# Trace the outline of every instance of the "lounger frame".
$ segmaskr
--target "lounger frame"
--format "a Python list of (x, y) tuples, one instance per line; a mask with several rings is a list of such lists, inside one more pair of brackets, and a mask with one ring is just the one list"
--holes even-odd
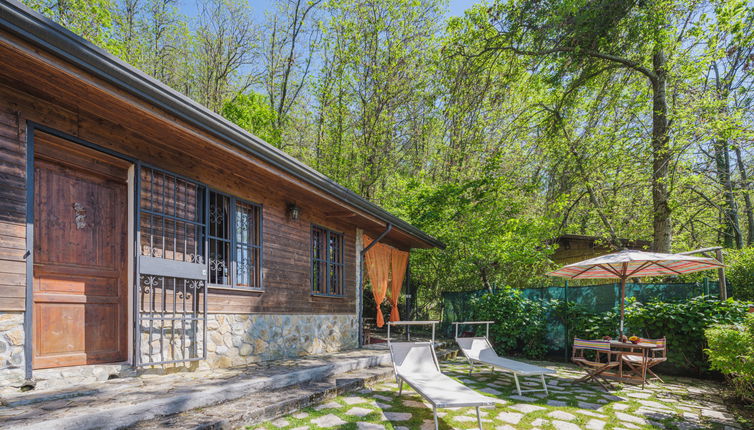
[[(535, 392), (545, 392), (546, 395), (549, 395), (546, 381), (544, 377), (545, 373), (553, 373), (552, 371), (546, 372), (530, 372), (520, 371), (495, 364), (474, 358), (468, 355), (465, 349), (460, 344), (459, 339), (459, 325), (479, 325), (484, 324), (486, 328), (486, 333), (484, 337), (462, 338), (484, 341), (489, 349), (494, 350), (489, 340), (489, 333), (490, 325), (495, 321), (469, 321), (467, 322), (454, 322), (455, 330), (455, 339), (462, 353), (470, 365), (469, 374), (473, 372), (475, 364), (490, 367), (490, 372), (493, 374), (496, 368), (513, 375), (518, 395), (520, 396), (524, 393)], [(542, 389), (530, 389), (522, 390), (518, 376), (536, 376), (539, 375), (542, 386)]]
[[(393, 358), (392, 363), (397, 384), (399, 385), (399, 395), (402, 395), (404, 382), (432, 405), (435, 429), (439, 429), (437, 410), (439, 408), (447, 408), (474, 407), (476, 411), (478, 425), (480, 430), (482, 429), (480, 406), (489, 406), (495, 402), (490, 401), (489, 404), (480, 404), (479, 402), (459, 403), (438, 403), (427, 393), (422, 388), (419, 384), (413, 383), (408, 377), (401, 375)], [(432, 338), (430, 342), (405, 342), (421, 346), (429, 346), (434, 365), (437, 371), (442, 374), (434, 348), (435, 344), (435, 326), (439, 321), (407, 321), (403, 322), (389, 322), (387, 325), (387, 339), (388, 347), (391, 353), (391, 357), (395, 357), (391, 340), (390, 330), (391, 326), (395, 326), (424, 325), (431, 324), (432, 328)]]

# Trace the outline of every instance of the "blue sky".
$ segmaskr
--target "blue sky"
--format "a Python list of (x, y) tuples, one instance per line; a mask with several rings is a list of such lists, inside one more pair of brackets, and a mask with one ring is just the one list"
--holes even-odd
[[(448, 13), (452, 16), (461, 16), (465, 10), (471, 6), (476, 1), (472, 0), (449, 0)], [(274, 0), (248, 0), (255, 16), (258, 16), (257, 20), (260, 21), (265, 11), (271, 9), (274, 3)], [(196, 14), (196, 0), (179, 0), (179, 8), (184, 15), (193, 16)]]

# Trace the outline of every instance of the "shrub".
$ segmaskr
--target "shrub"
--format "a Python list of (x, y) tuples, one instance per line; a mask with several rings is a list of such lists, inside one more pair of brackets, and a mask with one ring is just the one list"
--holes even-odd
[(592, 311), (585, 306), (577, 303), (552, 300), (550, 303), (550, 307), (554, 316), (563, 324), (567, 331), (566, 337), (571, 347), (574, 337), (586, 339), (599, 339), (606, 335), (617, 337), (619, 316), (616, 310), (602, 313), (597, 313)]
[(743, 300), (754, 300), (754, 247), (750, 247), (737, 250), (726, 250), (726, 262), (728, 265), (726, 272), (728, 282), (733, 286), (733, 293), (736, 299)]
[(705, 334), (709, 347), (706, 351), (709, 358), (711, 368), (724, 374), (738, 397), (747, 402), (754, 403), (754, 313), (750, 313), (743, 324), (733, 325), (717, 325), (707, 329)]
[[(554, 300), (544, 303), (524, 298), (520, 291), (510, 288), (505, 288), (494, 293), (489, 293), (472, 300), (473, 318), (497, 321), (491, 328), (491, 340), (500, 354), (522, 354), (530, 358), (539, 358), (548, 352), (546, 337), (548, 326), (547, 316), (549, 312), (564, 324), (568, 331), (569, 347), (574, 337), (599, 339), (606, 335), (617, 338), (619, 323), (619, 309), (597, 314), (582, 305)], [(662, 365), (665, 370), (702, 375), (710, 370), (710, 364), (704, 351), (707, 346), (705, 335), (705, 330), (715, 325), (739, 324), (743, 321), (751, 303), (729, 299), (725, 301), (705, 296), (701, 296), (686, 301), (669, 303), (665, 302), (640, 303), (633, 299), (628, 299), (625, 311), (625, 334), (653, 338), (666, 337), (668, 342), (668, 362)]]
[(626, 312), (627, 334), (636, 334), (644, 337), (655, 338), (666, 336), (668, 344), (668, 359), (667, 366), (701, 375), (709, 370), (709, 363), (704, 352), (706, 344), (704, 330), (716, 324), (732, 324), (741, 322), (746, 314), (749, 304), (731, 299), (724, 301), (703, 296), (686, 301), (674, 303), (654, 302), (643, 304), (637, 302), (628, 307)]
[(542, 358), (547, 351), (545, 339), (547, 329), (546, 322), (546, 307), (538, 302), (526, 299), (522, 296), (521, 291), (509, 287), (505, 287), (472, 300), (472, 306), (474, 318), (480, 320), (492, 320), (496, 322), (490, 328), (490, 339), (498, 353), (509, 355), (521, 354), (529, 358)]

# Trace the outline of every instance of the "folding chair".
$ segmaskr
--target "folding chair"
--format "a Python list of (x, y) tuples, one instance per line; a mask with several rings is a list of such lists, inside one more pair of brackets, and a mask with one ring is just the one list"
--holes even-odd
[(639, 343), (643, 343), (654, 344), (657, 348), (653, 348), (648, 352), (649, 356), (644, 359), (639, 355), (630, 355), (624, 354), (622, 357), (623, 362), (627, 364), (631, 370), (637, 373), (642, 373), (641, 365), (647, 367), (644, 369), (664, 384), (664, 382), (651, 368), (663, 362), (667, 361), (667, 345), (666, 338), (664, 337), (660, 339), (650, 339), (640, 338)]
[[(595, 340), (587, 340), (574, 338), (572, 361), (584, 370), (587, 374), (583, 377), (577, 380), (577, 382), (587, 382), (592, 380), (601, 385), (607, 392), (612, 386), (602, 373), (608, 370), (620, 366), (622, 353), (611, 350), (611, 345), (609, 341)], [(589, 359), (584, 353), (588, 351), (594, 352), (594, 360)]]

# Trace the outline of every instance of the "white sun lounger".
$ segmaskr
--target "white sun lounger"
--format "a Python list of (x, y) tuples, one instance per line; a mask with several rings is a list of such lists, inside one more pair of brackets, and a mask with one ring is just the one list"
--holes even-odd
[[(492, 371), (496, 368), (513, 374), (516, 387), (519, 396), (526, 392), (536, 392), (543, 391), (549, 395), (544, 375), (547, 374), (557, 374), (554, 370), (501, 357), (495, 352), (489, 341), (489, 325), (495, 321), (473, 321), (471, 322), (461, 322), (453, 323), (455, 326), (455, 339), (463, 354), (470, 364), (470, 373), (472, 372), (475, 363), (490, 366)], [(486, 337), (459, 337), (458, 332), (458, 328), (460, 324), (469, 325), (482, 324), (486, 324)], [(520, 384), (518, 376), (539, 376), (542, 384), (543, 389), (537, 389), (521, 390)]]
[[(435, 429), (438, 429), (438, 423), (437, 408), (475, 407), (480, 430), (482, 429), (479, 407), (484, 406), (494, 406), (494, 400), (471, 389), (442, 373), (434, 349), (434, 338), (436, 321), (419, 321), (415, 322), (388, 322), (388, 343), (394, 368), (396, 379), (400, 389), (399, 394), (402, 394), (404, 382), (424, 398), (432, 405), (435, 425)], [(390, 327), (398, 325), (419, 325), (422, 324), (432, 324), (432, 342), (390, 342)]]

